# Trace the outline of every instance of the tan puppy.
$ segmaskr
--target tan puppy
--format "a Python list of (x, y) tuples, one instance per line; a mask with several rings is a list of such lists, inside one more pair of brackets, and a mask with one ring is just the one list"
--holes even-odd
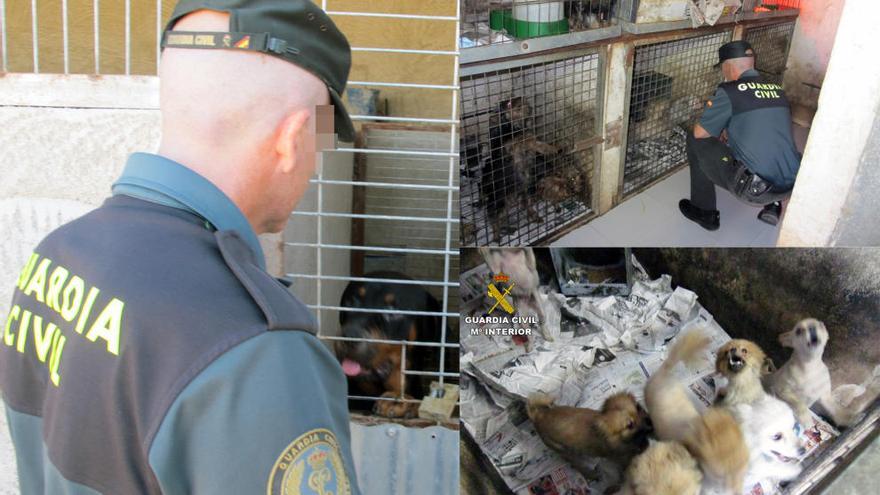
[(647, 450), (633, 459), (626, 471), (626, 480), (618, 495), (699, 495), (703, 477), (696, 460), (679, 442), (652, 442)]
[(731, 494), (740, 494), (748, 465), (749, 453), (740, 427), (730, 413), (719, 408), (711, 407), (701, 415), (687, 395), (685, 387), (673, 376), (672, 371), (679, 362), (693, 367), (704, 354), (710, 340), (702, 331), (691, 331), (678, 337), (666, 360), (648, 381), (645, 396), (647, 405), (658, 439), (682, 443), (699, 463), (705, 477), (704, 486)]
[(553, 399), (545, 395), (537, 395), (530, 397), (527, 406), (527, 412), (537, 432), (545, 444), (558, 453), (587, 478), (592, 480), (597, 474), (585, 463), (587, 457), (600, 457), (610, 459), (624, 468), (633, 457), (646, 448), (648, 443), (648, 433), (652, 430), (647, 414), (638, 404), (630, 393), (619, 393), (609, 397), (604, 403), (601, 411), (565, 406), (552, 406)]
[(725, 407), (729, 407), (739, 404), (750, 404), (761, 399), (767, 395), (762, 385), (761, 378), (768, 368), (768, 360), (764, 352), (756, 343), (743, 339), (733, 339), (725, 344), (717, 351), (716, 364), (716, 370), (729, 380), (725, 390), (720, 391), (716, 402)]

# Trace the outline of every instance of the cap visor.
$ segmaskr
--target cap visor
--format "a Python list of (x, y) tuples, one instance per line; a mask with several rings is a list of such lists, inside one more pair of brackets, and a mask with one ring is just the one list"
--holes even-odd
[(341, 98), (332, 88), (328, 88), (331, 99), (331, 102), (334, 107), (334, 127), (339, 139), (342, 141), (352, 143), (355, 141), (355, 131), (347, 110), (344, 105)]

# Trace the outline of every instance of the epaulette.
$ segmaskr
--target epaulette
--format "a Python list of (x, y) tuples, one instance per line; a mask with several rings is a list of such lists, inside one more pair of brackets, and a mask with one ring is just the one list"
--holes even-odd
[(265, 316), (269, 330), (302, 330), (316, 335), (317, 324), (312, 312), (301, 302), (292, 295), (283, 284), (271, 276), (257, 265), (254, 254), (238, 233), (232, 230), (225, 230), (214, 233), (224, 260), (236, 277), (245, 288)]

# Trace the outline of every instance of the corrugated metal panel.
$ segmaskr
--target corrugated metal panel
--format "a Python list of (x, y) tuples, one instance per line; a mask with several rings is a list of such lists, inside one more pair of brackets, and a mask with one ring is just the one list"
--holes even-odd
[(409, 495), (414, 494), (437, 495), (459, 495), (459, 432), (441, 427), (409, 428), (396, 424), (389, 424), (370, 426), (351, 424), (352, 450), (360, 487), (364, 495)]

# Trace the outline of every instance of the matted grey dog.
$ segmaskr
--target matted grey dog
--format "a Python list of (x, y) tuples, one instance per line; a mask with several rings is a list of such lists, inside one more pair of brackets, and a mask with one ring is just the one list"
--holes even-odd
[(876, 391), (866, 392), (845, 407), (836, 400), (833, 394), (829, 370), (823, 360), (823, 353), (829, 337), (828, 331), (822, 322), (812, 317), (799, 321), (791, 331), (780, 334), (779, 341), (782, 345), (793, 349), (792, 356), (781, 368), (763, 378), (766, 389), (790, 405), (803, 426), (808, 427), (813, 425), (809, 409), (814, 404), (818, 402), (825, 414), (839, 426), (849, 426), (876, 395)]
[(537, 272), (534, 251), (530, 248), (494, 248), (482, 247), (478, 249), (494, 275), (502, 273), (509, 276), (513, 285), (510, 292), (514, 299), (514, 305), (523, 316), (527, 308), (532, 308), (538, 317), (541, 324), (545, 323), (545, 317), (537, 290), (540, 284), (540, 278)]

